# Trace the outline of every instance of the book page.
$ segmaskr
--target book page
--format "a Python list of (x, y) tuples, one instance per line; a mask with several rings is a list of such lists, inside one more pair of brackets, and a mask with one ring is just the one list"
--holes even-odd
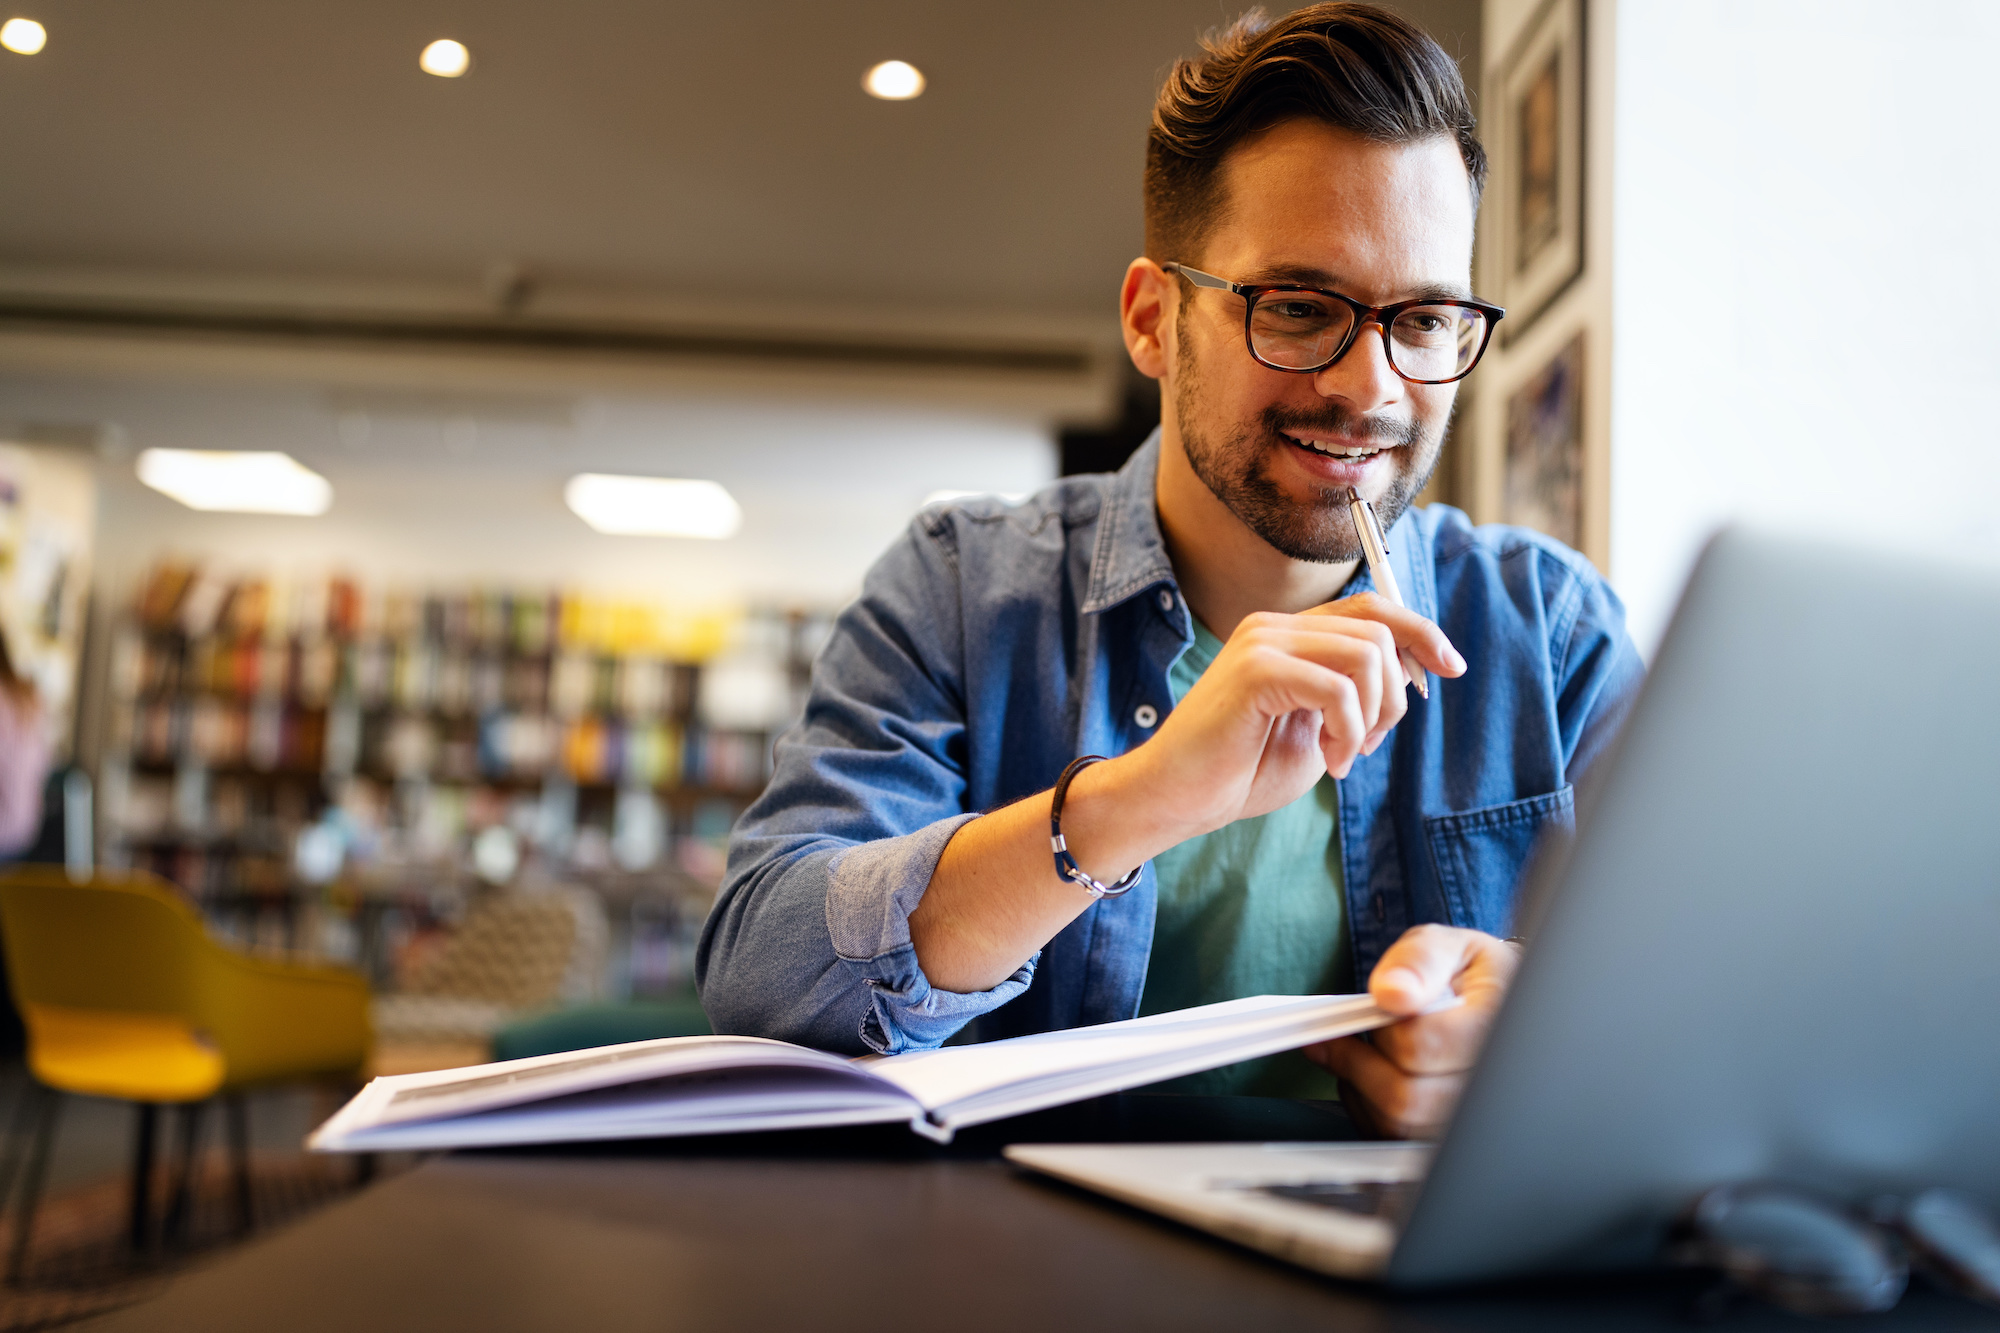
[(909, 1092), (928, 1109), (935, 1123), (970, 1124), (1272, 1053), (1386, 1025), (1393, 1020), (1365, 995), (1343, 996), (1259, 996), (1120, 1022), (991, 1042), (910, 1053), (869, 1061), (869, 1071)]
[(909, 1095), (851, 1067), (841, 1069), (754, 1066), (681, 1073), (442, 1119), (390, 1123), (347, 1131), (334, 1146), (348, 1151), (409, 1150), (660, 1137), (913, 1120), (922, 1112)]
[(396, 1124), (443, 1120), (625, 1084), (737, 1068), (785, 1068), (821, 1071), (843, 1085), (868, 1074), (845, 1058), (786, 1043), (746, 1037), (689, 1037), (658, 1039), (446, 1070), (376, 1078), (308, 1140), (311, 1147), (329, 1146), (363, 1131)]

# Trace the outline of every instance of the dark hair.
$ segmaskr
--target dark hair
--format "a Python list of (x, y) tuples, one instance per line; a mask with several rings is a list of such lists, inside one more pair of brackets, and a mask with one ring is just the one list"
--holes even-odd
[(1273, 23), (1261, 9), (1251, 9), (1230, 26), (1202, 38), (1203, 58), (1177, 61), (1160, 89), (1149, 134), (1144, 185), (1146, 252), (1157, 261), (1191, 259), (1221, 207), (1219, 169), (1229, 150), (1251, 135), (1292, 118), (1312, 118), (1387, 145), (1441, 136), (1455, 141), (1469, 173), (1475, 211), (1486, 176), (1486, 153), (1478, 140), (1472, 106), (1457, 65), (1431, 37), (1405, 19), (1372, 4), (1337, 2), (1312, 5)]

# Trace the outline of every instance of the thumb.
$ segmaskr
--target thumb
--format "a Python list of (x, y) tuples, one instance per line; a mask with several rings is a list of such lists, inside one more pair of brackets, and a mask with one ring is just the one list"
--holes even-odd
[(1478, 932), (1450, 927), (1427, 925), (1411, 928), (1387, 950), (1370, 975), (1369, 994), (1376, 1004), (1389, 1013), (1404, 1017), (1419, 1014), (1453, 996), (1453, 982), (1477, 951), (1483, 937)]

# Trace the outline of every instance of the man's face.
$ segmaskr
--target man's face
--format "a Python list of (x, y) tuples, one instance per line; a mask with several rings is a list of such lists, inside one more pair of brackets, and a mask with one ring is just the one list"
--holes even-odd
[[(1333, 563), (1360, 557), (1359, 541), (1338, 491), (1349, 486), (1373, 502), (1386, 528), (1399, 518), (1435, 468), (1457, 387), (1408, 384), (1389, 367), (1379, 328), (1367, 325), (1337, 364), (1310, 375), (1277, 371), (1255, 362), (1244, 343), (1244, 298), (1180, 284), (1170, 388), (1179, 434), (1194, 472), (1237, 517), (1273, 547), (1295, 559)], [(1468, 176), (1455, 144), (1443, 137), (1399, 145), (1379, 145), (1315, 121), (1295, 119), (1234, 148), (1222, 165), (1225, 212), (1196, 256), (1174, 256), (1195, 267), (1242, 284), (1294, 283), (1336, 291), (1370, 306), (1423, 296), (1468, 296), (1473, 223)]]

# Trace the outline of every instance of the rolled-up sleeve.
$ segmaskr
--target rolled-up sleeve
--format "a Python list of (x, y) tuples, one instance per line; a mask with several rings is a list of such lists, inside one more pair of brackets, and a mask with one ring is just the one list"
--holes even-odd
[(907, 925), (950, 838), (977, 814), (966, 808), (962, 617), (956, 565), (949, 534), (919, 520), (870, 572), (861, 597), (843, 613), (817, 663), (805, 716), (775, 747), (773, 780), (734, 831), (724, 880), (699, 942), (695, 971), (704, 1008), (717, 1032), (771, 1037), (841, 1052), (896, 1052), (938, 1046), (970, 1021), (1027, 989), (1035, 959), (990, 990), (957, 994), (932, 987), (918, 963)]

